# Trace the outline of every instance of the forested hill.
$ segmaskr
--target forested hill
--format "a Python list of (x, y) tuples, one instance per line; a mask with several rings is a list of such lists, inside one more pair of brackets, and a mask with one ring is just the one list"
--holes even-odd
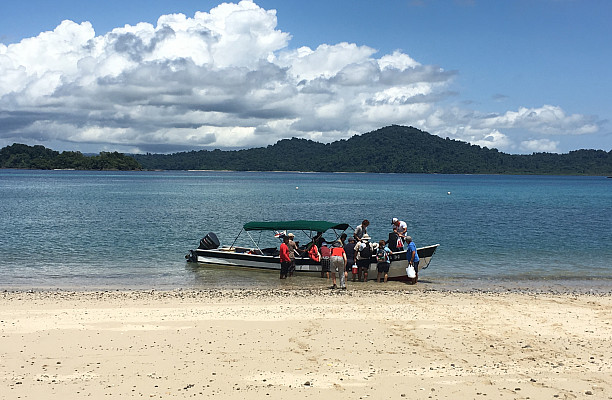
[(268, 147), (233, 151), (205, 150), (168, 154), (125, 155), (115, 152), (103, 152), (94, 156), (85, 156), (79, 152), (59, 152), (40, 146), (31, 146), (16, 144), (0, 149), (0, 168), (115, 170), (161, 169), (168, 170), (199, 170), (277, 171), (360, 172), (403, 173), (521, 174), (594, 175), (612, 176), (612, 151), (592, 150), (577, 150), (567, 154), (535, 153), (531, 155), (512, 155), (455, 140), (441, 138), (411, 127), (391, 126), (371, 132), (327, 144), (297, 138), (282, 140)]
[(232, 151), (206, 150), (177, 153), (168, 155), (152, 154), (133, 156), (145, 169), (149, 169), (271, 171), (367, 172), (404, 173), (455, 173), (478, 174), (548, 174), (571, 175), (612, 175), (612, 151), (592, 150), (578, 150), (565, 154), (535, 153), (531, 155), (512, 155), (455, 140), (441, 138), (411, 127), (390, 126), (371, 132), (327, 144), (296, 138), (283, 140), (267, 147)]
[(141, 169), (137, 161), (130, 157), (120, 153), (114, 152), (102, 152), (98, 155), (90, 156), (86, 156), (79, 152), (66, 151), (61, 153), (44, 147), (40, 145), (32, 146), (17, 143), (0, 149), (0, 168), (44, 169), (66, 169), (89, 170), (137, 170)]

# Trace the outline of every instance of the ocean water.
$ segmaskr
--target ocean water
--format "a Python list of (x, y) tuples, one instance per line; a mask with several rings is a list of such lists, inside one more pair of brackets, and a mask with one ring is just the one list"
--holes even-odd
[[(531, 289), (556, 287), (590, 291), (612, 291), (612, 180), (604, 177), (381, 174), (221, 172), (112, 172), (0, 170), (0, 289), (129, 289), (317, 287), (323, 285), (320, 278), (298, 276), (290, 282), (279, 281), (276, 273), (199, 267), (186, 263), (184, 256), (208, 232), (215, 232), (223, 244), (231, 244), (246, 222), (256, 220), (314, 219), (349, 223), (354, 229), (365, 217), (372, 222), (367, 232), (376, 240), (386, 238), (391, 228), (391, 217), (397, 217), (407, 222), (409, 232), (418, 247), (440, 243), (429, 267), (420, 274), (422, 288)], [(258, 238), (262, 245), (279, 245), (270, 235)]]

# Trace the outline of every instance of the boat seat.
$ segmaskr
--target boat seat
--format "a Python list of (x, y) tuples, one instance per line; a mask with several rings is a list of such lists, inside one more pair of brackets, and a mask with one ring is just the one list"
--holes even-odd
[(270, 256), (277, 256), (281, 253), (280, 252), (277, 248), (264, 248), (263, 250), (262, 248), (263, 255)]

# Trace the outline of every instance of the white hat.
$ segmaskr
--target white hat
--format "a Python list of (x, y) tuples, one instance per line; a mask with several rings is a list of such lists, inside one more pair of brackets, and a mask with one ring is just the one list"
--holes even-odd
[(370, 237), (367, 233), (362, 236), (362, 240), (370, 240)]
[(396, 224), (394, 223), (398, 222), (398, 219), (396, 218), (392, 218), (392, 224)]

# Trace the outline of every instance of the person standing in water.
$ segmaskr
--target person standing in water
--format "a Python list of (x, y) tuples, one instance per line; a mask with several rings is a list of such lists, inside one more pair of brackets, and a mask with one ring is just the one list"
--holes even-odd
[(406, 236), (407, 252), (406, 256), (408, 261), (409, 265), (413, 266), (415, 271), (416, 275), (415, 277), (411, 279), (411, 284), (416, 284), (418, 280), (418, 272), (419, 258), (416, 246), (413, 241), (411, 236)]
[(387, 246), (384, 240), (380, 240), (376, 254), (377, 262), (377, 282), (380, 283), (380, 279), (383, 274), (384, 276), (384, 283), (386, 283), (388, 278), (388, 274), (390, 266), (392, 252)]
[(337, 288), (336, 281), (336, 274), (338, 274), (340, 282), (340, 288), (346, 291), (345, 272), (346, 265), (347, 259), (346, 254), (341, 241), (335, 241), (331, 250), (331, 256), (330, 260), (331, 264), (331, 271), (333, 284), (332, 289)]
[(366, 232), (363, 236), (360, 242), (357, 243), (355, 247), (357, 264), (358, 268), (358, 275), (359, 281), (367, 282), (369, 268), (370, 268), (372, 253), (373, 255), (373, 249), (371, 244), (369, 241), (370, 237)]
[(288, 245), (289, 241), (289, 236), (283, 236), (283, 242), (280, 246), (280, 261), (281, 265), (280, 274), (280, 279), (286, 279), (288, 274), (289, 266), (290, 268), (291, 260), (289, 254), (289, 249)]
[(289, 250), (289, 256), (291, 260), (291, 261), (288, 272), (288, 276), (291, 277), (294, 275), (295, 270), (296, 266), (295, 261), (296, 252), (298, 247), (295, 241), (294, 240), (294, 233), (290, 233), (287, 235), (289, 238), (288, 246)]

